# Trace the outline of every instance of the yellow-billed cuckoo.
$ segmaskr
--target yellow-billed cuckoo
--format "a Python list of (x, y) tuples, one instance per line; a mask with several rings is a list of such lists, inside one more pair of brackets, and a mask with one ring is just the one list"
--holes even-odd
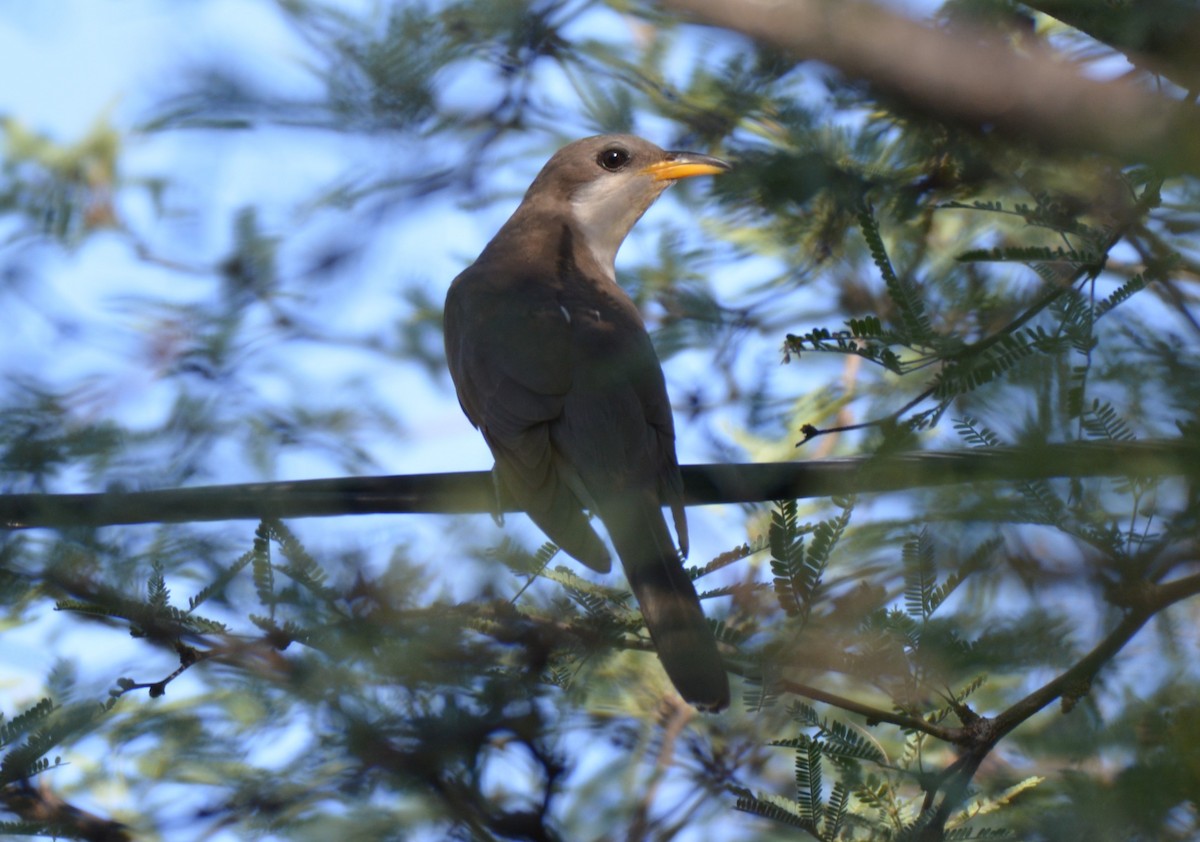
[[(665, 151), (637, 136), (609, 135), (580, 139), (557, 152), (536, 177), (518, 208), (474, 262), (452, 282), (445, 305), (445, 339), (449, 365), (462, 409), (485, 438), (495, 458), (495, 476), (520, 507), (565, 551), (598, 572), (610, 571), (610, 555), (583, 512), (592, 511), (604, 522), (668, 675), (684, 699), (701, 709), (718, 710), (729, 704), (729, 686), (717, 645), (679, 555), (687, 553), (687, 533), (672, 414), (661, 368), (638, 309), (616, 282), (613, 259), (631, 228), (666, 187), (679, 178), (728, 171), (728, 164), (703, 154)], [(680, 547), (676, 549), (661, 510), (670, 506)]]

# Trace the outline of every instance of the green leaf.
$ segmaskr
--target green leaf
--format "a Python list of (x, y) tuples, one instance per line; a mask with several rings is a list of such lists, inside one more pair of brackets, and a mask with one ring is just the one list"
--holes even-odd
[(908, 278), (901, 279), (894, 270), (872, 210), (868, 204), (859, 206), (858, 215), (859, 225), (875, 263), (882, 276), (889, 295), (896, 307), (904, 328), (906, 340), (910, 343), (923, 343), (932, 341), (936, 338), (928, 317), (920, 288)]
[(767, 794), (758, 796), (742, 795), (735, 803), (735, 809), (754, 814), (781, 824), (806, 830), (815, 835), (815, 826), (802, 816), (799, 805), (794, 801), (775, 795)]
[(270, 545), (271, 527), (269, 521), (262, 521), (257, 528), (253, 552), (252, 570), (254, 583), (260, 604), (269, 609), (272, 615), (274, 614), (277, 597), (274, 591), (274, 570), (272, 565)]
[(245, 553), (231, 565), (222, 569), (219, 575), (197, 593), (188, 599), (189, 612), (193, 611), (206, 601), (216, 595), (222, 593), (231, 581), (248, 565), (255, 559), (255, 550), (250, 550)]
[(169, 590), (166, 585), (161, 566), (156, 562), (152, 567), (152, 571), (147, 584), (147, 600), (150, 607), (157, 609), (164, 609), (169, 606), (170, 596)]
[(9, 745), (22, 737), (43, 722), (57, 709), (51, 699), (43, 698), (31, 707), (26, 709), (19, 714), (0, 726), (0, 748)]
[(805, 573), (804, 562), (804, 530), (797, 522), (797, 507), (795, 501), (782, 501), (777, 503), (773, 511), (768, 533), (771, 555), (770, 565), (774, 576), (775, 593), (780, 606), (789, 617), (803, 617), (805, 608), (803, 598)]
[(970, 447), (997, 447), (1005, 444), (999, 435), (989, 429), (976, 419), (969, 415), (965, 415), (953, 424), (953, 428)]
[(1081, 424), (1091, 439), (1115, 442), (1122, 442), (1133, 441), (1136, 437), (1111, 404), (1096, 399), (1081, 420)]
[(824, 807), (822, 788), (821, 749), (819, 743), (809, 740), (806, 745), (797, 749), (795, 755), (795, 777), (797, 797), (796, 801), (802, 818), (809, 824), (815, 827), (823, 815)]
[(1146, 288), (1146, 281), (1144, 275), (1136, 274), (1095, 306), (1094, 318), (1098, 319), (1105, 315), (1116, 307), (1131, 299), (1137, 293)]
[(839, 780), (833, 786), (828, 804), (825, 809), (821, 838), (825, 840), (836, 840), (840, 834), (849, 810), (850, 798), (849, 789)]
[(933, 543), (927, 528), (923, 528), (919, 534), (905, 543), (902, 553), (905, 575), (905, 603), (907, 612), (915, 619), (928, 620), (933, 610), (934, 593), (937, 586), (933, 554)]

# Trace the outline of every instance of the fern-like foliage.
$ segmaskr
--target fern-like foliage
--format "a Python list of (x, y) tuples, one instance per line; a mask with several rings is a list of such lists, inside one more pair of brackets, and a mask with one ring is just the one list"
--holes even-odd
[(1018, 484), (1018, 488), (1024, 500), (1024, 505), (1020, 515), (1029, 523), (1053, 525), (1068, 529), (1068, 508), (1062, 499), (1045, 480), (1032, 480)]
[[(252, 549), (241, 556), (231, 565), (223, 569), (217, 577), (188, 600), (188, 612), (193, 611), (213, 596), (223, 593), (230, 582), (253, 561), (258, 550)], [(255, 538), (256, 546), (259, 540)]]
[[(830, 555), (846, 529), (853, 507), (853, 500), (844, 499), (837, 502), (844, 507), (838, 516), (812, 525), (798, 523), (796, 501), (782, 501), (775, 505), (768, 533), (775, 592), (780, 606), (790, 617), (797, 618), (803, 623), (807, 620), (813, 605), (820, 593), (824, 572), (829, 562)], [(806, 547), (805, 540), (809, 535), (812, 539)]]
[(12, 744), (37, 727), (49, 717), (55, 709), (54, 703), (48, 698), (43, 698), (7, 722), (0, 724), (0, 748), (4, 748)]
[(900, 800), (900, 796), (889, 781), (872, 776), (853, 791), (854, 798), (866, 807), (876, 810), (882, 816), (888, 816), (894, 813), (895, 804)]
[(782, 698), (782, 690), (777, 682), (763, 676), (769, 672), (760, 663), (758, 673), (751, 673), (747, 674), (743, 683), (743, 702), (747, 710), (760, 712), (777, 706)]
[(1065, 263), (1075, 265), (1092, 265), (1098, 260), (1098, 255), (1092, 251), (1037, 246), (1019, 247), (1015, 246), (997, 247), (998, 248), (968, 250), (958, 255), (957, 259), (961, 262), (1014, 262), (1030, 264), (1047, 263)]
[(839, 838), (845, 825), (850, 806), (850, 789), (841, 781), (837, 781), (833, 786), (829, 799), (826, 805), (823, 820), (823, 838), (830, 840), (835, 840)]
[(629, 593), (625, 590), (614, 589), (581, 577), (572, 570), (562, 565), (558, 565), (543, 572), (543, 578), (561, 585), (569, 593), (576, 592), (589, 595), (605, 602), (610, 606), (625, 605), (628, 601)]
[(883, 279), (888, 293), (896, 307), (904, 332), (907, 344), (926, 344), (936, 339), (925, 305), (920, 288), (912, 281), (898, 276), (890, 260), (876, 219), (869, 205), (863, 204), (858, 211), (857, 218), (864, 238)]
[(310, 644), (314, 642), (313, 637), (306, 629), (290, 621), (281, 624), (274, 618), (251, 614), (247, 617), (251, 622), (265, 633), (268, 640), (275, 648), (281, 650), (286, 649), (293, 641)]
[(776, 822), (803, 830), (821, 842), (834, 842), (841, 837), (851, 805), (849, 789), (843, 781), (836, 782), (831, 789), (829, 802), (825, 801), (823, 777), (823, 744), (816, 740), (804, 738), (794, 741), (780, 741), (772, 745), (787, 745), (795, 748), (795, 798), (787, 798), (772, 794), (755, 795), (742, 791), (735, 805), (736, 809), (753, 813)]
[(1146, 278), (1140, 273), (1134, 276), (1097, 304), (1094, 311), (1094, 318), (1098, 319), (1110, 312), (1116, 307), (1131, 299), (1135, 294), (1146, 288)]
[(865, 320), (851, 320), (846, 323), (850, 326), (850, 331), (834, 331), (818, 327), (802, 335), (787, 334), (783, 344), (783, 362), (790, 362), (792, 353), (799, 356), (806, 352), (833, 353), (857, 356), (896, 374), (902, 374), (905, 369), (905, 362), (888, 346), (895, 345), (905, 346), (910, 343), (903, 333), (873, 329), (880, 324), (878, 318), (873, 316)]
[(813, 735), (803, 734), (794, 738), (788, 738), (769, 742), (771, 746), (804, 749), (811, 743), (816, 742), (824, 756), (844, 761), (864, 761), (883, 765), (886, 759), (878, 745), (858, 731), (842, 722), (821, 717), (811, 705), (801, 702), (793, 703), (789, 710), (794, 720), (803, 728), (813, 730)]
[(55, 609), (100, 618), (122, 620), (129, 624), (131, 635), (158, 640), (173, 640), (183, 635), (197, 633), (226, 632), (226, 626), (222, 623), (188, 611), (181, 610), (164, 602), (170, 595), (160, 581), (160, 574), (152, 573), (147, 601), (141, 601), (113, 598), (102, 602), (73, 599), (64, 599), (56, 602)]
[(719, 554), (707, 563), (701, 566), (688, 568), (689, 574), (694, 580), (742, 560), (769, 548), (769, 542), (767, 538), (759, 537), (752, 541), (744, 543), (730, 550)]
[(795, 759), (796, 800), (802, 817), (810, 826), (817, 827), (824, 816), (823, 781), (820, 743), (810, 740), (807, 745), (796, 750)]
[(1068, 288), (1050, 304), (1050, 310), (1057, 319), (1060, 333), (1069, 343), (1071, 348), (1083, 355), (1089, 354), (1096, 347), (1097, 341), (1094, 331), (1094, 310), (1088, 298), (1075, 288)]
[[(966, 830), (962, 825), (981, 815), (993, 812), (1011, 803), (1020, 796), (1038, 787), (1045, 779), (1040, 776), (1030, 776), (992, 796), (980, 796), (973, 799), (965, 806), (954, 823), (959, 826), (950, 828), (951, 831)], [(971, 835), (952, 838), (948, 833), (947, 838), (977, 839), (988, 838), (1006, 838), (1002, 836)], [(988, 832), (982, 829), (975, 834)]]
[(290, 530), (282, 522), (273, 519), (266, 522), (271, 536), (277, 544), (287, 563), (279, 567), (280, 572), (284, 573), (297, 585), (317, 598), (326, 601), (336, 601), (340, 592), (325, 585), (326, 573)]
[[(546, 545), (554, 548), (554, 544), (544, 544), (534, 553), (530, 553), (524, 546), (510, 538), (504, 537), (499, 544), (488, 549), (485, 554), (488, 560), (500, 564), (520, 577), (530, 581), (537, 577), (544, 569), (546, 560), (541, 554)], [(550, 559), (555, 554), (551, 552)]]
[(926, 527), (917, 535), (905, 542), (902, 551), (902, 558), (905, 574), (905, 607), (909, 616), (923, 623), (928, 621), (951, 593), (972, 573), (980, 568), (986, 559), (1003, 544), (1003, 539), (998, 536), (988, 539), (958, 563), (957, 569), (950, 571), (939, 585), (935, 557), (935, 549), (933, 539)]
[[(304, 628), (293, 621), (281, 621), (277, 615), (281, 605), (296, 603), (302, 596), (336, 606), (338, 593), (325, 584), (326, 573), (286, 526), (273, 519), (258, 524), (252, 549), (191, 597), (186, 610), (171, 605), (171, 593), (161, 565), (154, 563), (148, 576), (144, 599), (129, 599), (120, 595), (106, 594), (93, 600), (63, 599), (56, 604), (56, 609), (127, 622), (132, 635), (170, 644), (178, 650), (185, 636), (203, 634), (225, 634), (229, 631), (224, 624), (198, 614), (196, 608), (213, 595), (223, 590), (237, 573), (249, 566), (260, 603), (268, 609), (265, 616), (253, 615), (249, 619), (267, 634), (270, 641), (281, 648), (294, 640), (314, 643), (319, 639), (313, 630)], [(271, 543), (278, 545), (286, 563), (279, 565), (272, 563)], [(276, 573), (284, 574), (291, 583), (287, 589), (277, 590)], [(183, 666), (197, 662), (194, 658)]]
[(990, 345), (956, 357), (941, 370), (933, 380), (933, 397), (940, 399), (948, 399), (973, 390), (993, 381), (1031, 355), (1043, 349), (1042, 337), (1033, 331), (1027, 330), (1017, 333), (998, 336)]
[(869, 315), (861, 318), (849, 318), (846, 323), (852, 333), (855, 337), (889, 341), (893, 340), (898, 336), (893, 332), (885, 330), (879, 316)]
[(718, 642), (724, 643), (737, 647), (744, 643), (755, 632), (752, 627), (735, 628), (715, 619), (709, 618), (708, 623), (712, 629), (714, 636)]
[(771, 794), (752, 795), (745, 794), (738, 797), (734, 805), (737, 810), (753, 814), (780, 824), (805, 830), (815, 837), (814, 829), (803, 817), (800, 813), (798, 805), (794, 800)]
[(274, 581), (274, 568), (272, 563), (270, 539), (271, 535), (270, 526), (267, 521), (262, 521), (256, 529), (252, 560), (252, 572), (256, 593), (261, 604), (274, 616), (277, 600)]
[(774, 579), (775, 592), (780, 607), (790, 617), (805, 617), (806, 570), (804, 564), (804, 537), (808, 530), (797, 520), (797, 506), (795, 501), (778, 502), (772, 514), (768, 533), (772, 558), (770, 563)]
[(853, 497), (833, 497), (833, 503), (841, 508), (840, 514), (835, 517), (818, 522), (813, 531), (813, 535), (808, 554), (808, 565), (822, 572), (828, 564), (833, 550), (844, 534), (849, 522), (855, 503)]
[(572, 666), (561, 664), (556, 664), (551, 666), (541, 674), (541, 680), (552, 686), (562, 689), (566, 689), (570, 687), (574, 679), (577, 670)]
[(579, 605), (586, 613), (591, 618), (611, 621), (613, 617), (612, 605), (611, 601), (606, 594), (590, 588), (585, 589), (567, 586), (566, 591), (571, 599)]
[(905, 575), (905, 587), (904, 594), (906, 609), (909, 615), (916, 619), (923, 621), (928, 620), (935, 609), (934, 597), (937, 587), (936, 570), (934, 564), (934, 551), (932, 539), (927, 528), (923, 528), (919, 534), (904, 543), (902, 557)]
[(570, 600), (583, 609), (582, 621), (592, 637), (612, 641), (618, 640), (623, 634), (641, 632), (644, 628), (644, 619), (633, 608), (628, 590), (610, 588), (583, 578), (561, 565), (543, 573), (543, 577), (560, 584)]
[(1081, 420), (1083, 428), (1091, 439), (1113, 442), (1123, 442), (1135, 440), (1135, 436), (1125, 421), (1111, 404), (1096, 399)]
[(147, 604), (152, 608), (161, 610), (169, 606), (170, 592), (166, 584), (161, 565), (156, 562), (152, 567), (152, 571), (147, 584)]
[(1002, 445), (1003, 441), (1000, 436), (973, 417), (965, 414), (963, 417), (953, 423), (953, 428), (968, 446), (979, 448), (986, 447), (997, 447)]
[[(966, 706), (966, 700), (987, 682), (987, 674), (981, 674), (976, 676), (965, 685), (957, 690), (950, 693), (944, 705), (927, 715), (927, 721), (939, 723), (952, 716), (961, 716)], [(915, 750), (917, 740), (912, 740)]]
[(969, 203), (957, 201), (949, 201), (939, 204), (939, 208), (973, 210), (1020, 217), (1028, 225), (1060, 233), (1076, 235), (1091, 242), (1095, 242), (1101, 239), (1100, 232), (1081, 222), (1076, 214), (1065, 212), (1057, 198), (1051, 192), (1041, 191), (1037, 196), (1036, 205), (1031, 205), (1021, 202), (1015, 203), (1011, 208), (998, 200), (975, 200)]
[[(793, 750), (796, 790), (792, 797), (739, 792), (737, 808), (804, 831), (822, 842), (854, 839), (853, 826), (848, 820), (854, 813), (875, 810), (891, 818), (895, 817), (898, 798), (890, 781), (881, 781), (875, 773), (864, 776), (860, 764), (869, 763), (886, 772), (892, 769), (879, 746), (857, 730), (842, 722), (825, 720), (809, 703), (793, 703), (791, 713), (799, 726), (813, 733), (803, 733), (789, 739), (773, 740), (769, 745)], [(827, 789), (824, 780), (824, 765), (827, 759), (836, 773), (836, 780)]]
[[(106, 714), (116, 702), (115, 697), (102, 704), (84, 703), (63, 707), (49, 705), (43, 700), (14, 719), (10, 726), (19, 720), (22, 724), (20, 729), (7, 732), (6, 750), (0, 761), (0, 787), (30, 778), (62, 762), (58, 757), (50, 759), (45, 755), (75, 735), (86, 732), (98, 718)], [(15, 745), (19, 735), (23, 741)]]
[(535, 552), (533, 558), (533, 562), (539, 572), (545, 569), (551, 561), (559, 554), (560, 550), (557, 545), (551, 542), (544, 542)]

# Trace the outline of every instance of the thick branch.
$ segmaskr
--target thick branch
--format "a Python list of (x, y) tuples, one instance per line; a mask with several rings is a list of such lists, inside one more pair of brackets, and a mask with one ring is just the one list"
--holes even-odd
[[(798, 463), (684, 465), (685, 502), (690, 505), (755, 502), (901, 490), (947, 484), (1026, 480), (1059, 477), (1132, 476), (1200, 476), (1200, 446), (1180, 440), (1152, 442), (1060, 444), (1034, 448), (990, 448), (962, 451), (912, 453)], [(327, 516), (388, 513), (467, 513), (514, 509), (510, 503), (496, 501), (494, 484), (488, 471), (246, 484), (136, 492), (57, 495), (0, 495), (0, 528), (64, 527), (146, 523)]]
[(805, 59), (816, 59), (878, 88), (935, 117), (1031, 141), (1053, 149), (1099, 151), (1131, 162), (1151, 163), (1165, 173), (1194, 172), (1200, 167), (1200, 146), (1193, 141), (1200, 131), (1200, 115), (1194, 110), (1125, 79), (1097, 82), (1047, 50), (1029, 49), (1019, 52), (996, 32), (934, 29), (862, 0), (791, 0), (785, 3), (762, 0), (665, 0), (665, 5), (691, 15), (701, 22), (742, 33)]
[(1026, 0), (1024, 5), (1053, 17), (1125, 54), (1132, 63), (1165, 76), (1184, 88), (1200, 89), (1200, 11), (1192, 0), (1143, 0), (1135, 4), (1096, 3), (1092, 0)]
[(1200, 593), (1200, 573), (1152, 587), (1142, 602), (1131, 609), (1118, 625), (1085, 656), (1069, 669), (1006, 709), (993, 719), (989, 740), (993, 744), (1043, 708), (1062, 697), (1076, 697), (1086, 693), (1099, 670), (1119, 652), (1155, 614), (1172, 604)]

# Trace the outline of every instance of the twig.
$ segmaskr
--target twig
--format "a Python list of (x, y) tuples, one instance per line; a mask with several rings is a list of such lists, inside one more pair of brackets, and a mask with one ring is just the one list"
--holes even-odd
[(675, 746), (680, 735), (688, 723), (696, 714), (694, 709), (680, 700), (668, 697), (667, 703), (669, 706), (663, 727), (662, 742), (656, 757), (654, 768), (643, 795), (638, 801), (627, 837), (628, 842), (634, 842), (651, 838), (650, 809), (655, 802), (658, 791), (672, 762)]
[(885, 722), (907, 729), (921, 732), (950, 743), (956, 743), (962, 741), (962, 728), (947, 728), (927, 721), (921, 718), (896, 713), (864, 704), (842, 696), (806, 684), (785, 680), (781, 680), (778, 685), (785, 691), (817, 701), (866, 717), (868, 725)]

